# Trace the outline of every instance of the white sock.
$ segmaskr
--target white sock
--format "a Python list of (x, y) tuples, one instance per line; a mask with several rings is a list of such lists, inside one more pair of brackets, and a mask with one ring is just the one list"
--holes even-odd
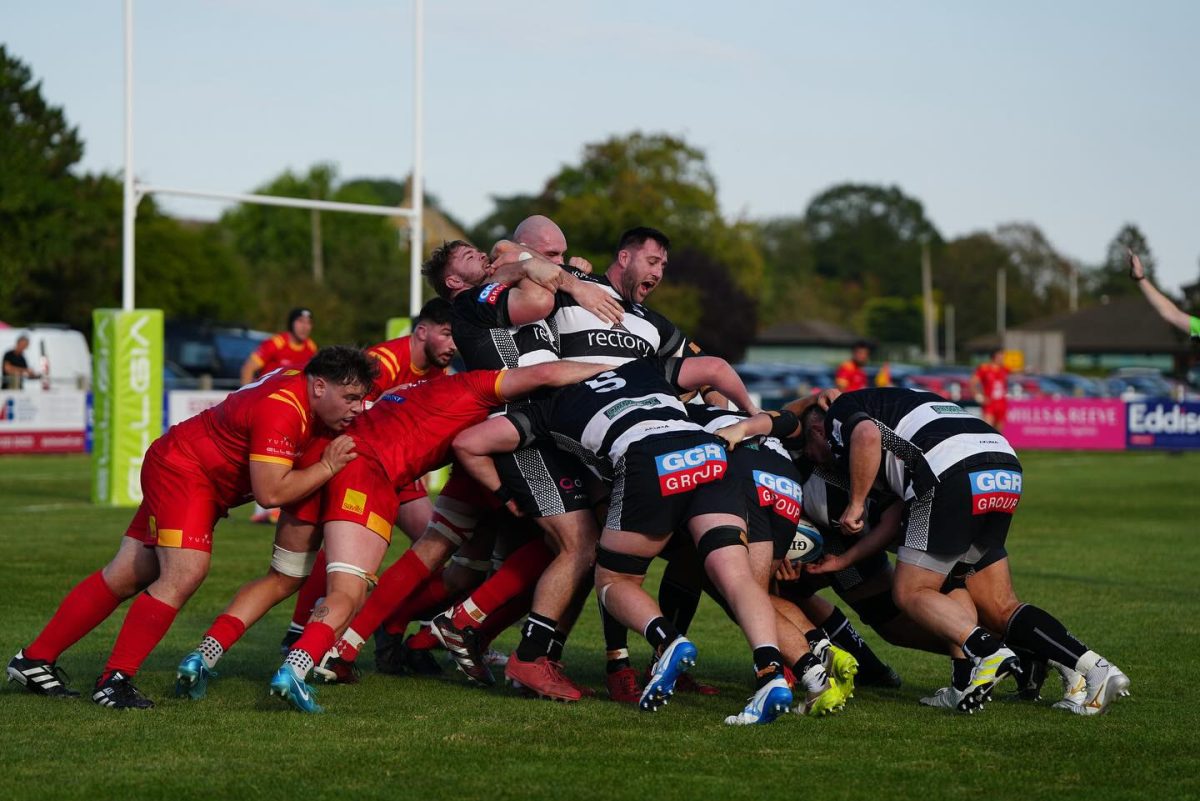
[(220, 643), (212, 637), (206, 635), (197, 649), (201, 656), (205, 665), (209, 670), (213, 669), (223, 654), (224, 650)]
[(314, 663), (313, 658), (305, 651), (293, 649), (289, 653), (283, 664), (290, 667), (297, 678), (301, 681), (305, 680)]
[(345, 632), (342, 637), (348, 644), (356, 650), (361, 650), (362, 646), (365, 642), (365, 639), (352, 628), (348, 628)]

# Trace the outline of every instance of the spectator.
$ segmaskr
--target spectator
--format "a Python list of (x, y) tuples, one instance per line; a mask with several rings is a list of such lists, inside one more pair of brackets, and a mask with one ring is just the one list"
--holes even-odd
[(18, 339), (13, 349), (4, 353), (3, 358), (3, 389), (21, 389), (24, 378), (39, 378), (38, 374), (29, 367), (24, 354), (30, 343), (29, 337), (23, 334)]

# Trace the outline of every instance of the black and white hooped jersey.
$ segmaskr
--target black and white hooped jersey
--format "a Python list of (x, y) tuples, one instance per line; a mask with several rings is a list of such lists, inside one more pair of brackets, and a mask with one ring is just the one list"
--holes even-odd
[(542, 320), (520, 326), (513, 326), (509, 317), (508, 302), (512, 287), (502, 283), (489, 283), (460, 293), (452, 300), (452, 333), (456, 348), (460, 352), (468, 370), (513, 368), (557, 360), (559, 347), (552, 321)]
[[(803, 502), (802, 476), (778, 438), (771, 436), (749, 438), (731, 451), (728, 460), (733, 476), (745, 480), (753, 488), (754, 502), (763, 507), (767, 507), (794, 524), (799, 521)], [(711, 433), (750, 417), (748, 413), (738, 410), (729, 410), (711, 406), (690, 403), (685, 406), (690, 417)], [(795, 419), (793, 415), (787, 423), (788, 430), (795, 428)]]
[(508, 416), (521, 434), (521, 448), (540, 438), (551, 438), (562, 449), (577, 456), (601, 477), (609, 477), (611, 469), (634, 443), (655, 436), (703, 433), (703, 427), (692, 421), (677, 394), (683, 390), (677, 385), (682, 359), (639, 359), (601, 373), (581, 383), (560, 389), (550, 398), (537, 401), (526, 408), (509, 412)]
[[(839, 522), (849, 503), (849, 478), (841, 473), (814, 466), (803, 479), (803, 505), (804, 517), (812, 523), (826, 536), (840, 532)], [(879, 521), (883, 509), (896, 500), (890, 494), (883, 500), (873, 491), (866, 499), (864, 529), (858, 536), (865, 535)]]
[(613, 326), (578, 304), (573, 297), (562, 291), (557, 292), (555, 309), (550, 319), (558, 333), (561, 358), (617, 366), (638, 358), (651, 357), (665, 358), (686, 356), (699, 351), (673, 323), (662, 315), (641, 305), (623, 299), (606, 279), (572, 271), (581, 280), (593, 282), (605, 288), (625, 309), (624, 319)]
[(936, 487), (941, 476), (952, 469), (988, 464), (1020, 466), (1014, 450), (1004, 437), (981, 419), (935, 393), (893, 387), (864, 389), (842, 394), (829, 408), (825, 425), (826, 432), (836, 457), (846, 464), (853, 429), (862, 422), (871, 421), (880, 429), (883, 453), (879, 472), (895, 495), (905, 499), (919, 497)]

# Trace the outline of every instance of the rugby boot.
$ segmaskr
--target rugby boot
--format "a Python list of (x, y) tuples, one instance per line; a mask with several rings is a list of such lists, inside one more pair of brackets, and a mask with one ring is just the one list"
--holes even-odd
[(277, 670), (269, 685), (269, 694), (273, 696), (277, 695), (299, 711), (307, 713), (321, 713), (324, 709), (315, 700), (316, 690), (297, 677), (292, 668), (285, 664)]
[(950, 685), (937, 690), (933, 696), (924, 697), (920, 699), (919, 703), (924, 706), (954, 710), (962, 713), (971, 714), (981, 710), (983, 701), (968, 690), (959, 690)]
[(823, 665), (830, 680), (838, 689), (843, 699), (843, 703), (853, 697), (855, 678), (859, 669), (858, 661), (853, 655), (837, 646), (830, 644), (824, 651)]
[(855, 677), (856, 684), (860, 687), (872, 687), (886, 689), (899, 689), (902, 685), (902, 677), (892, 668), (885, 664), (883, 670), (877, 670), (873, 672), (862, 670)]
[(495, 679), (487, 663), (480, 635), (477, 629), (473, 627), (460, 628), (455, 625), (452, 614), (448, 611), (438, 615), (431, 621), (430, 631), (447, 651), (460, 671), (473, 683), (486, 687), (495, 686)]
[(547, 699), (568, 702), (578, 702), (582, 697), (582, 692), (561, 671), (559, 663), (552, 661), (546, 656), (541, 656), (532, 661), (522, 661), (514, 651), (505, 667), (505, 676), (514, 686), (518, 686), (525, 694)]
[(1068, 704), (1060, 701), (1055, 707), (1068, 709), (1071, 713), (1088, 716), (1103, 714), (1116, 698), (1127, 696), (1130, 683), (1129, 679), (1119, 668), (1101, 659), (1101, 663), (1086, 675), (1083, 702)]
[(203, 699), (206, 695), (207, 685), (209, 680), (218, 676), (216, 672), (207, 667), (199, 651), (193, 651), (186, 655), (177, 668), (175, 691), (175, 697), (187, 697), (193, 700)]
[(748, 702), (744, 710), (739, 714), (726, 717), (724, 722), (728, 725), (745, 725), (768, 724), (789, 710), (793, 697), (785, 679), (782, 675), (778, 675), (758, 689)]
[(797, 706), (796, 713), (819, 717), (838, 713), (844, 709), (846, 700), (839, 687), (835, 682), (828, 680), (820, 690), (814, 691), (807, 691), (803, 706)]
[(343, 658), (335, 647), (325, 653), (320, 662), (313, 667), (313, 675), (326, 684), (357, 684), (361, 676), (361, 672), (356, 663)]
[(992, 655), (974, 660), (969, 683), (966, 692), (971, 697), (975, 706), (979, 707), (991, 700), (992, 693), (996, 685), (1005, 678), (1014, 674), (1019, 675), (1020, 662), (1016, 654), (1007, 647), (1001, 647)]
[(641, 698), (642, 690), (637, 671), (631, 665), (606, 674), (605, 681), (609, 698), (619, 703), (638, 704)]
[(296, 623), (291, 623), (280, 643), (280, 653), (281, 657), (286, 657), (294, 644), (303, 633), (304, 626)]
[(50, 697), (61, 698), (79, 697), (80, 693), (69, 688), (67, 684), (69, 678), (64, 670), (53, 662), (25, 657), (22, 649), (8, 663), (7, 670), (8, 680), (17, 682), (29, 692)]
[(564, 663), (552, 660), (560, 674), (573, 686), (578, 690), (583, 698), (592, 698), (596, 696), (596, 691), (592, 688), (588, 686), (580, 684), (570, 677), (566, 672)]
[(651, 674), (639, 701), (639, 708), (644, 711), (656, 711), (667, 703), (674, 691), (676, 682), (679, 677), (696, 664), (697, 648), (685, 637), (679, 636), (667, 646), (652, 667)]
[(484, 662), (487, 666), (503, 668), (508, 663), (508, 655), (493, 648), (489, 647), (484, 654)]
[(102, 675), (97, 681), (91, 699), (97, 704), (104, 707), (121, 710), (132, 709), (149, 709), (155, 707), (154, 702), (143, 695), (132, 683), (129, 677), (118, 670), (109, 674)]

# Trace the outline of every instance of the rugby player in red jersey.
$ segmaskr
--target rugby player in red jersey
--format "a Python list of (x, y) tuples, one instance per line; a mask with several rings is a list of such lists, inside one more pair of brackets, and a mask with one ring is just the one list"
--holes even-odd
[[(295, 308), (289, 313), (287, 330), (274, 335), (261, 343), (257, 349), (248, 356), (241, 368), (241, 382), (243, 386), (251, 383), (258, 377), (279, 368), (302, 369), (317, 351), (317, 346), (311, 338), (313, 319), (311, 310), (304, 308)], [(279, 508), (265, 508), (256, 502), (250, 520), (255, 523), (274, 524), (279, 520)]]
[[(363, 601), (388, 544), (397, 505), (397, 488), (447, 461), (451, 441), (458, 432), (486, 418), (490, 408), (543, 387), (567, 386), (595, 374), (600, 368), (589, 364), (561, 362), (503, 371), (473, 371), (422, 384), (401, 395), (384, 395), (348, 433), (355, 446), (357, 469), (323, 494), (321, 529), (327, 554), (328, 593), (272, 681), (272, 690), (304, 711), (319, 711), (304, 680), (310, 668), (327, 651)], [(441, 547), (425, 548), (428, 532), (397, 562), (399, 578), (392, 584), (403, 597), (429, 578), (430, 570), (440, 564), (449, 553)]]
[(272, 506), (291, 503), (312, 493), (354, 459), (353, 441), (340, 435), (324, 446), (321, 458), (309, 467), (296, 469), (295, 460), (309, 443), (318, 424), (339, 432), (362, 412), (364, 397), (376, 370), (361, 350), (337, 346), (319, 352), (303, 370), (279, 370), (234, 393), (218, 405), (172, 428), (149, 447), (141, 472), (143, 499), (112, 561), (75, 587), (37, 638), (13, 657), (7, 668), (8, 676), (36, 694), (59, 696), (77, 695), (66, 686), (55, 663), (60, 654), (105, 620), (122, 601), (141, 592), (132, 605), (91, 697), (97, 704), (116, 709), (149, 708), (154, 704), (131, 683), (141, 664), (166, 633), (179, 610), (204, 580), (210, 566), (213, 527), (231, 508), (253, 497)]
[[(445, 299), (434, 298), (423, 306), (414, 322), (412, 334), (385, 341), (367, 349), (367, 355), (377, 360), (379, 374), (368, 400), (373, 401), (388, 391), (399, 387), (415, 385), (444, 375), (456, 352), (450, 325), (451, 306)], [(297, 596), (291, 623), (281, 645), (285, 654), (302, 631), (312, 610), (325, 591), (324, 557), (322, 551)], [(410, 539), (415, 539), (427, 526), (433, 511), (423, 483), (419, 478), (400, 494), (400, 505), (396, 524)], [(319, 496), (315, 496), (302, 510), (292, 509), (293, 516), (315, 525), (319, 508)], [(289, 596), (293, 590), (289, 590), (270, 605)]]
[(977, 399), (982, 404), (982, 416), (984, 421), (1001, 433), (1006, 419), (1008, 369), (1004, 364), (1004, 349), (996, 349), (992, 354), (991, 361), (980, 364), (970, 380)]
[(835, 373), (835, 381), (837, 388), (844, 392), (849, 392), (865, 388), (867, 384), (867, 377), (864, 369), (870, 357), (870, 344), (861, 340), (853, 344), (852, 351), (852, 357), (840, 364)]

